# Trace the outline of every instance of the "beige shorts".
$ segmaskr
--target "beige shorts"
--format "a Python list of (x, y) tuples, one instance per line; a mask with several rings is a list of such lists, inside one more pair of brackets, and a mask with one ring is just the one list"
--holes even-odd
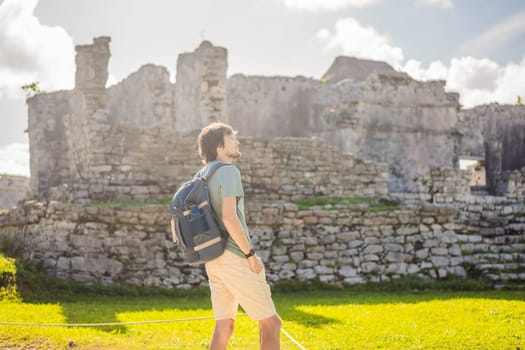
[(257, 274), (251, 271), (247, 259), (238, 256), (226, 249), (220, 257), (205, 264), (206, 271), (208, 275), (211, 293), (212, 305), (214, 314), (216, 320), (229, 319), (235, 319), (238, 309), (239, 304), (253, 320), (262, 320), (268, 318), (277, 314), (271, 295), (270, 287), (266, 281), (264, 270)]

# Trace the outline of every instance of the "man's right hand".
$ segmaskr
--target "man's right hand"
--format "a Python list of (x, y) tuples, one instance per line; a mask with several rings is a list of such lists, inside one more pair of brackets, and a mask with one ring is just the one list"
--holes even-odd
[(248, 261), (251, 271), (257, 274), (261, 272), (264, 268), (264, 265), (261, 258), (255, 254), (255, 255), (252, 256), (248, 258)]

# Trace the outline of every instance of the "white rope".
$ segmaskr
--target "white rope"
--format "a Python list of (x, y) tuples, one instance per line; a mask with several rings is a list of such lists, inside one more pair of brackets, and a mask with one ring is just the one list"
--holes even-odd
[[(31, 323), (9, 322), (0, 322), (0, 325), (9, 326), (43, 327), (94, 327), (111, 326), (134, 325), (144, 325), (149, 324), (168, 323), (183, 322), (205, 320), (214, 319), (214, 316), (206, 316), (204, 317), (185, 318), (179, 319), (146, 321), (126, 322), (93, 323), (66, 323), (62, 324), (52, 323)], [(281, 327), (281, 332), (293, 342), (296, 346), (302, 350), (307, 350), (299, 343), (287, 332)], [(248, 315), (245, 313), (236, 315), (239, 317)]]
[[(0, 322), (0, 325), (20, 326), (37, 327), (90, 327), (109, 326), (132, 325), (140, 325), (162, 323), (172, 323), (177, 322), (196, 321), (201, 320), (214, 319), (214, 316), (209, 316), (205, 317), (201, 317), (189, 318), (166, 320), (140, 321), (134, 322), (122, 322), (100, 323), (72, 323), (64, 324), (42, 323), (29, 323), (7, 322)], [(247, 314), (240, 314), (236, 316), (244, 316)]]
[(289, 339), (291, 341), (299, 348), (302, 350), (307, 350), (298, 342), (289, 334), (283, 329), (285, 328), (281, 328), (281, 330)]

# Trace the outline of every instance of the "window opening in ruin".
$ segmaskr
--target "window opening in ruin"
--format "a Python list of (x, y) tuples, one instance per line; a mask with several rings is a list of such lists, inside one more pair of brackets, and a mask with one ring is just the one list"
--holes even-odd
[(485, 164), (484, 160), (479, 159), (475, 158), (460, 158), (459, 165), (460, 169), (465, 170), (471, 170), (471, 179), (469, 185), (472, 187), (477, 187), (486, 186), (486, 175)]

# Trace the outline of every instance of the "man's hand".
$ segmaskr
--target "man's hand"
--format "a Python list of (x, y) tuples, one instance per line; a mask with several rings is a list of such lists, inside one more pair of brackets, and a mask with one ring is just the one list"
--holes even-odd
[(259, 273), (263, 270), (264, 266), (261, 258), (255, 254), (255, 255), (252, 256), (248, 258), (248, 260), (250, 268), (253, 272), (258, 274)]

